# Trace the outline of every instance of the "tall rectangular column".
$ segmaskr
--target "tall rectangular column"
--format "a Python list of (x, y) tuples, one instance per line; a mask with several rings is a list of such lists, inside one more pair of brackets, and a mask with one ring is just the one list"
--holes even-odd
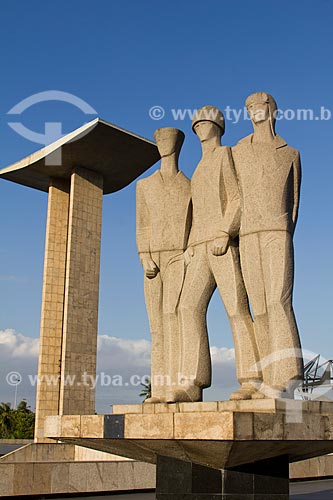
[(102, 211), (103, 181), (102, 175), (82, 168), (75, 168), (71, 176), (70, 201), (69, 212), (64, 311), (59, 414), (93, 414), (95, 410), (95, 395), (94, 384), (96, 371), (99, 284)]
[(59, 411), (60, 374), (63, 328), (64, 300), (67, 246), (69, 200), (69, 182), (61, 179), (52, 179), (49, 189), (44, 266), (40, 335), (37, 394), (36, 403), (36, 414), (35, 437), (37, 441), (44, 440), (43, 426), (45, 417), (51, 415), (57, 415)]
[(95, 388), (98, 322), (98, 312), (102, 213), (103, 179), (102, 175), (82, 168), (74, 168), (70, 180), (54, 179), (50, 182), (49, 193), (44, 270), (38, 378), (36, 412), (35, 440), (39, 442), (48, 442), (44, 437), (44, 421), (46, 416), (69, 414), (93, 414), (95, 410)]

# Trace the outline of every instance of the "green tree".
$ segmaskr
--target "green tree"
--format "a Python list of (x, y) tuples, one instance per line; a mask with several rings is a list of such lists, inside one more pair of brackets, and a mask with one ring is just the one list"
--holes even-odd
[(30, 414), (32, 413), (29, 406), (28, 405), (26, 400), (24, 399), (18, 404), (17, 409), (19, 411), (24, 413), (28, 413)]
[(143, 401), (143, 402), (147, 399), (151, 397), (151, 381), (149, 377), (146, 377), (145, 382), (140, 385), (144, 387), (143, 388), (140, 393), (139, 396), (144, 398)]
[(17, 439), (33, 439), (34, 435), (35, 414), (33, 413), (25, 400), (22, 400), (18, 405), (17, 409), (13, 415), (13, 420), (14, 424), (12, 430), (11, 437)]
[(10, 403), (0, 403), (0, 437), (3, 439), (9, 438), (12, 426), (12, 411), (10, 405)]
[(9, 403), (0, 403), (0, 438), (5, 439), (33, 439), (34, 433), (35, 414), (33, 413), (25, 400), (23, 400), (18, 405), (17, 410), (11, 409), (11, 408)]

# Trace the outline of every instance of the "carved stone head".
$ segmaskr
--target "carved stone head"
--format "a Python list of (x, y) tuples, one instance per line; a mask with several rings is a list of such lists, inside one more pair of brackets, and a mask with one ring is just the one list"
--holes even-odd
[(219, 129), (220, 137), (224, 134), (225, 128), (225, 123), (223, 113), (217, 108), (213, 106), (207, 105), (197, 110), (193, 117), (192, 124), (192, 130), (196, 133), (196, 129), (198, 124), (204, 122), (213, 123)]
[(178, 157), (185, 138), (184, 132), (176, 128), (166, 127), (164, 128), (155, 129), (154, 136), (161, 158), (171, 155), (171, 154), (176, 153)]
[(276, 103), (273, 97), (269, 94), (265, 92), (257, 92), (250, 95), (246, 100), (245, 104), (253, 124), (259, 123), (263, 121), (269, 120), (270, 122), (273, 135), (275, 135), (275, 126), (277, 107)]

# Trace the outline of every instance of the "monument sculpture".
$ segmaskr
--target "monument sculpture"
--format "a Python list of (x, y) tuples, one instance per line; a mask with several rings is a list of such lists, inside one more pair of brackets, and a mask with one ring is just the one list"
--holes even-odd
[(137, 246), (144, 273), (144, 291), (152, 338), (151, 373), (151, 397), (145, 401), (151, 403), (175, 400), (178, 377), (181, 370), (181, 356), (182, 348), (178, 320), (178, 304), (184, 278), (185, 266), (183, 254), (187, 246), (191, 222), (191, 192), (190, 181), (178, 168), (178, 158), (184, 139), (184, 134), (176, 128), (162, 128), (157, 130), (154, 135), (161, 158), (161, 167), (155, 173), (137, 183)]
[[(156, 496), (157, 500), (198, 499), (264, 498), (289, 499), (289, 463), (333, 452), (332, 402), (279, 400), (289, 395), (303, 372), (299, 337), (292, 307), (293, 271), (293, 234), (297, 219), (300, 178), (300, 154), (274, 133), (275, 101), (265, 92), (250, 95), (247, 104), (255, 132), (232, 148), (220, 146), (225, 124), (222, 113), (214, 107), (203, 107), (194, 117), (193, 128), (202, 145), (202, 157), (190, 182), (178, 169), (178, 155), (185, 136), (177, 129), (159, 129), (155, 135), (157, 145), (98, 118), (23, 160), (0, 171), (2, 178), (48, 192), (49, 198), (46, 242), (37, 405), (36, 437), (38, 441), (52, 439), (156, 464)], [(153, 375), (165, 376), (166, 384), (158, 386), (153, 377), (151, 402), (146, 405), (113, 405), (112, 414), (95, 415), (93, 384), (82, 387), (83, 375), (94, 376), (96, 368), (96, 353), (102, 196), (122, 188), (138, 177), (159, 159), (159, 152), (162, 158), (160, 171), (138, 183), (138, 248), (145, 275), (145, 294), (153, 338)], [(235, 342), (237, 373), (241, 386), (230, 398), (235, 400), (200, 402), (203, 388), (210, 384), (211, 371), (206, 316), (209, 300), (216, 286), (220, 292), (230, 320)], [(50, 165), (50, 155), (62, 151), (62, 165)], [(57, 386), (51, 388), (43, 381), (46, 376), (56, 376)], [(67, 375), (75, 375), (74, 386), (65, 385)]]
[[(224, 132), (224, 117), (217, 108), (207, 106), (198, 110), (193, 120), (193, 129), (201, 141), (203, 154), (193, 176), (191, 183), (182, 176), (174, 183), (178, 176), (176, 162), (180, 150), (175, 150), (180, 131), (173, 129), (160, 129), (155, 132), (155, 137), (162, 159), (161, 169), (148, 178), (137, 183), (137, 246), (145, 274), (144, 287), (152, 337), (152, 397), (145, 402), (169, 401), (201, 401), (202, 389), (211, 385), (211, 363), (206, 318), (208, 304), (214, 291), (218, 287), (227, 311), (235, 342), (237, 374), (241, 387), (231, 395), (231, 399), (250, 399), (260, 384), (261, 376), (258, 366), (258, 354), (248, 302), (240, 267), (238, 245), (234, 238), (238, 236), (240, 217), (240, 203), (238, 187), (229, 148), (221, 146), (221, 137)], [(168, 374), (165, 387), (155, 383), (156, 375)], [(187, 249), (185, 253), (190, 226), (190, 196), (193, 204), (193, 220)], [(166, 304), (171, 295), (173, 306)]]
[(184, 380), (179, 395), (182, 401), (200, 401), (202, 397), (202, 389), (211, 385), (211, 364), (206, 319), (207, 308), (212, 295), (217, 285), (226, 310), (230, 323), (235, 345), (237, 377), (241, 385), (240, 389), (231, 395), (231, 399), (249, 399), (255, 391), (261, 376), (258, 366), (258, 353), (255, 341), (252, 318), (249, 311), (247, 298), (240, 267), (238, 245), (235, 239), (238, 235), (240, 218), (240, 201), (237, 181), (232, 162), (230, 148), (221, 145), (221, 138), (224, 133), (224, 116), (218, 109), (211, 106), (206, 106), (197, 111), (192, 122), (192, 129), (200, 140), (202, 148), (202, 157), (193, 175), (191, 182), (191, 190), (193, 209), (193, 219), (189, 242), (189, 260), (180, 302), (179, 311), (183, 343), (182, 364), (182, 373)]
[[(180, 130), (167, 128), (156, 130), (155, 137), (162, 159), (161, 169), (137, 184), (137, 245), (145, 276), (145, 295), (152, 336), (152, 396), (146, 402), (202, 401), (202, 389), (211, 385), (211, 365), (206, 318), (208, 305), (214, 290), (218, 288), (229, 318), (235, 346), (236, 368), (240, 388), (230, 395), (231, 400), (293, 397), (292, 391), (302, 378), (302, 358), (298, 333), (292, 305), (293, 273), (293, 252), (292, 237), (297, 219), (300, 184), (300, 166), (299, 153), (287, 145), (284, 140), (275, 134), (275, 101), (268, 93), (256, 92), (245, 101), (254, 127), (254, 133), (243, 139), (232, 149), (221, 145), (221, 138), (224, 133), (224, 118), (222, 112), (212, 106), (205, 106), (197, 111), (191, 127), (200, 140), (202, 148), (202, 157), (190, 181), (179, 176), (177, 165), (178, 156), (184, 137)], [(192, 221), (190, 213), (190, 197), (192, 201), (193, 212)], [(254, 322), (249, 309), (249, 301), (252, 308)]]
[(247, 97), (246, 104), (255, 132), (241, 140), (232, 150), (232, 154), (238, 178), (241, 195), (240, 253), (242, 270), (248, 296), (253, 312), (256, 336), (264, 382), (260, 390), (251, 397), (256, 398), (274, 397), (272, 398), (290, 397), (295, 386), (303, 380), (303, 364), (299, 337), (292, 304), (293, 281), (294, 273), (293, 239), (298, 213), (301, 174), (300, 157), (299, 152), (289, 146), (280, 136), (275, 134), (275, 115), (277, 107), (272, 96), (264, 92), (257, 92)]

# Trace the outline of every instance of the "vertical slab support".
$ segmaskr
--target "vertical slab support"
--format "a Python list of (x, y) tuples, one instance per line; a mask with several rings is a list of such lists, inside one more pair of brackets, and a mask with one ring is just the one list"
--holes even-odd
[(70, 181), (58, 179), (52, 180), (50, 185), (46, 237), (39, 363), (36, 412), (35, 441), (46, 442), (43, 429), (45, 416), (69, 414), (93, 414), (95, 410), (95, 392), (94, 385), (96, 370), (100, 260), (103, 184), (103, 178), (101, 174), (77, 167), (73, 170)]
[(46, 416), (59, 414), (60, 377), (63, 328), (64, 302), (66, 266), (68, 227), (69, 197), (70, 182), (60, 179), (52, 179), (49, 188), (44, 265), (40, 335), (40, 340), (36, 405), (36, 413), (35, 436), (36, 440), (43, 440), (43, 432), (44, 420)]
[(103, 178), (100, 174), (77, 167), (73, 172), (71, 178), (68, 243), (67, 254), (62, 354), (61, 375), (60, 400), (59, 414), (95, 414), (95, 394), (94, 385), (96, 374), (97, 337), (100, 264), (100, 255), (102, 212)]

